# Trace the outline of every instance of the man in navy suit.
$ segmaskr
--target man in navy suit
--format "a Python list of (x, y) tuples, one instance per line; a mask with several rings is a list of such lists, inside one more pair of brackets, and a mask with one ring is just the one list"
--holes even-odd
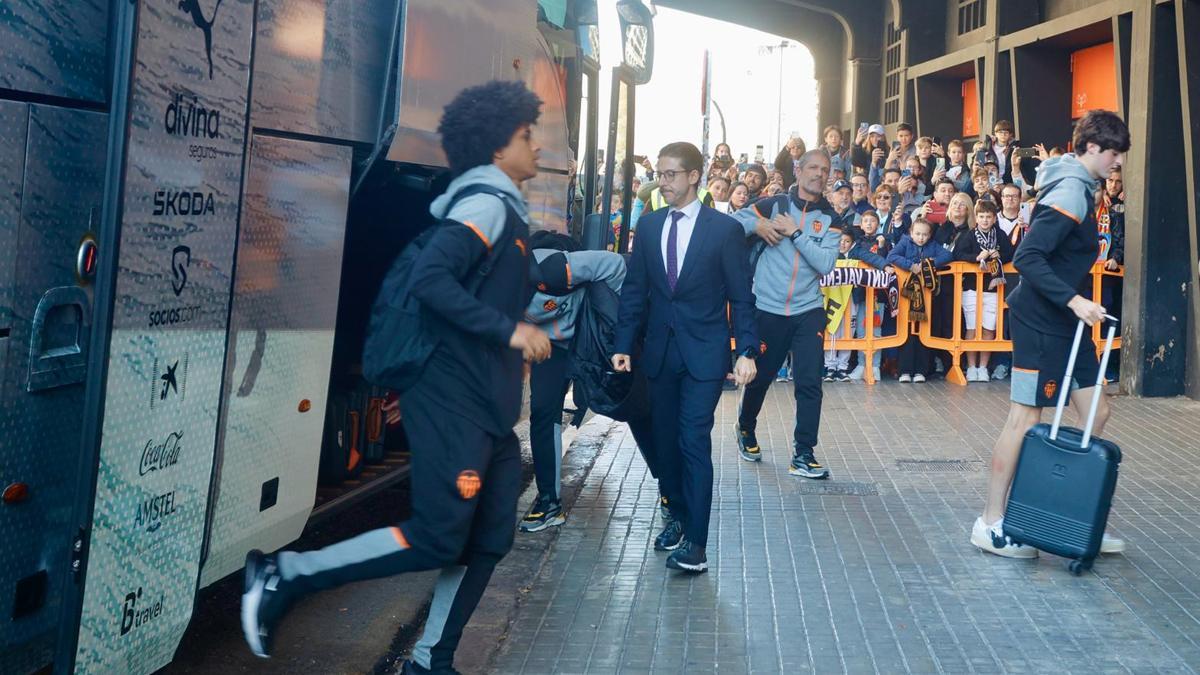
[(704, 159), (695, 145), (677, 141), (660, 150), (657, 165), (660, 191), (669, 206), (642, 217), (621, 298), (612, 364), (616, 371), (630, 372), (634, 341), (644, 331), (644, 344), (637, 367), (644, 368), (650, 385), (655, 445), (661, 450), (660, 485), (673, 515), (655, 542), (656, 550), (672, 550), (666, 567), (697, 573), (707, 571), (706, 547), (712, 496), (711, 434), (715, 410), (729, 366), (730, 315), (740, 356), (733, 370), (738, 385), (754, 380), (759, 346), (753, 318), (754, 306), (744, 232), (735, 220), (701, 204), (697, 197)]

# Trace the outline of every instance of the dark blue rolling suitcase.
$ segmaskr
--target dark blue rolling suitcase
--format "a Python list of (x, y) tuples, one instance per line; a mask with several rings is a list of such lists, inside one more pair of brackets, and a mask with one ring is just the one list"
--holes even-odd
[(1116, 484), (1121, 456), (1120, 448), (1110, 441), (1092, 437), (1092, 430), (1116, 327), (1110, 324), (1092, 403), (1084, 431), (1069, 427), (1061, 427), (1061, 419), (1070, 388), (1069, 384), (1084, 327), (1082, 320), (1077, 329), (1071, 354), (1057, 403), (1053, 425), (1039, 424), (1026, 433), (1011, 488), (1003, 523), (1004, 533), (1014, 541), (1070, 559), (1068, 570), (1077, 575), (1090, 568), (1099, 553)]

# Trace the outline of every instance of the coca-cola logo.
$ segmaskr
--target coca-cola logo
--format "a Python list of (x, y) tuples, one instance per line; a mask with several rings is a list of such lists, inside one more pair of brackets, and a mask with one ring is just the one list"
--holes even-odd
[(168, 468), (177, 464), (181, 449), (182, 431), (170, 433), (162, 442), (155, 442), (155, 439), (148, 440), (142, 454), (139, 470), (139, 475), (144, 476), (152, 472)]

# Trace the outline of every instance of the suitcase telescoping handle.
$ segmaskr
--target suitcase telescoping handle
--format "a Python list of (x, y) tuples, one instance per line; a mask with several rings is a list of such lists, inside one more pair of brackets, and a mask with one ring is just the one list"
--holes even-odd
[[(1103, 394), (1102, 388), (1114, 338), (1118, 319), (1106, 314), (1104, 318), (1110, 321), (1090, 408), (1080, 445), (1080, 449), (1088, 449), (1100, 398)], [(1080, 319), (1075, 334), (1072, 348), (1060, 390), (1050, 435), (1050, 440), (1057, 440), (1058, 433), (1066, 403), (1071, 388), (1070, 384), (1085, 325)]]

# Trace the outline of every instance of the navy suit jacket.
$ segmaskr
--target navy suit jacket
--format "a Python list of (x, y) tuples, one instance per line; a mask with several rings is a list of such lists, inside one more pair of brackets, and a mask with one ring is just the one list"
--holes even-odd
[(730, 320), (725, 307), (730, 306), (733, 331), (739, 353), (750, 346), (758, 349), (754, 317), (754, 303), (744, 230), (733, 218), (701, 205), (674, 292), (668, 286), (661, 244), (669, 208), (663, 208), (641, 218), (622, 291), (614, 343), (615, 353), (633, 354), (635, 341), (644, 331), (645, 339), (639, 364), (651, 379), (661, 374), (668, 341), (673, 335), (689, 375), (698, 380), (720, 380), (730, 371)]

